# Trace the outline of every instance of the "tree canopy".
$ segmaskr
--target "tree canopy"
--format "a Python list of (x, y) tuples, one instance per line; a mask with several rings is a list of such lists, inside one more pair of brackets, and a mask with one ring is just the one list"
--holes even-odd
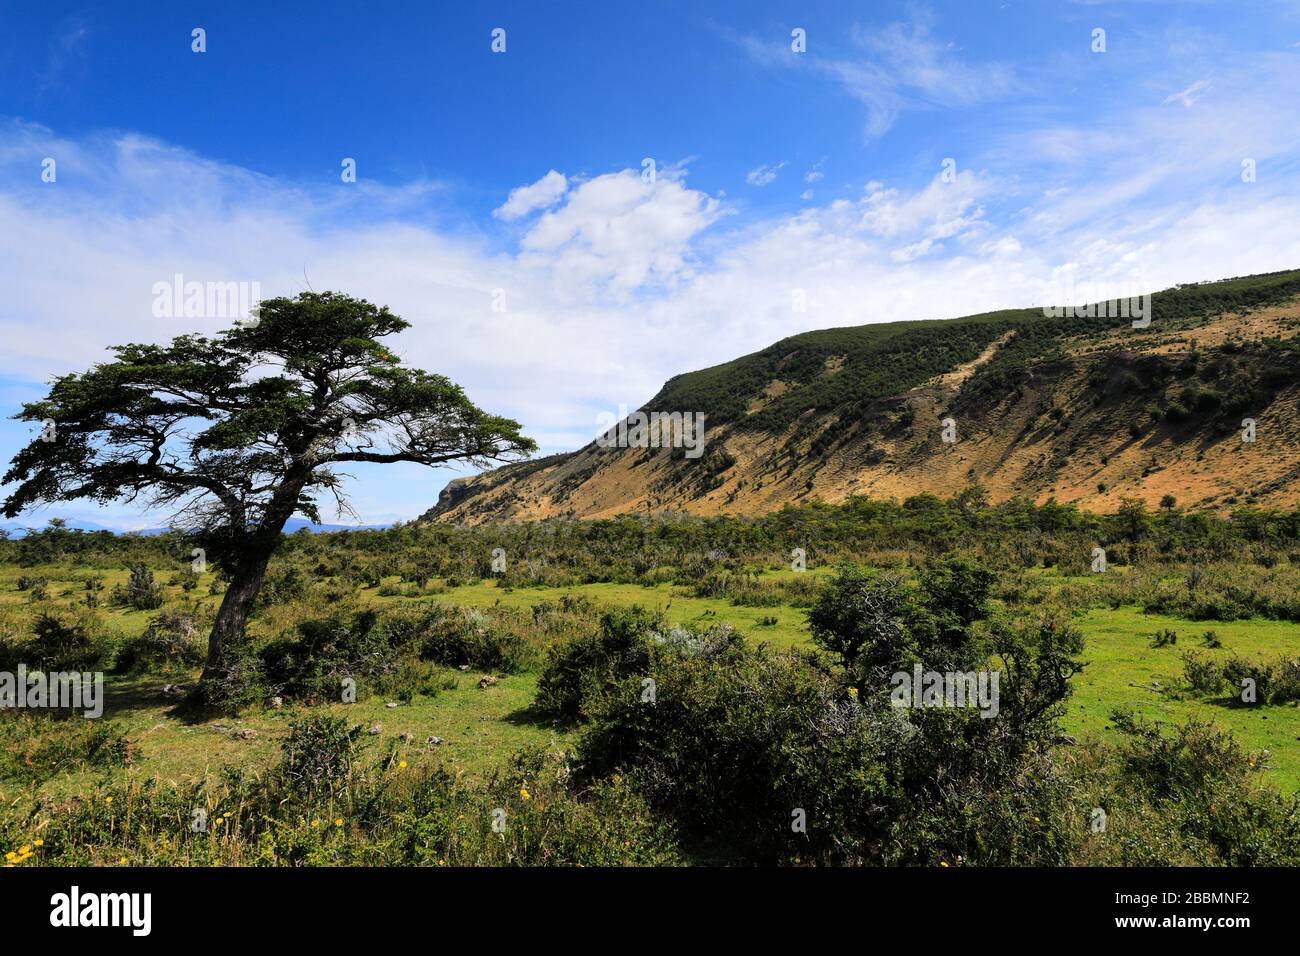
[(9, 518), (40, 504), (85, 499), (100, 502), (135, 502), (172, 511), (175, 526), (195, 533), (233, 578), (214, 632), (214, 646), (238, 634), (286, 521), (297, 511), (319, 522), (319, 496), (328, 492), (345, 509), (340, 467), (359, 462), (382, 464), (405, 462), (434, 466), (461, 461), (478, 465), (524, 458), (537, 448), (513, 420), (484, 413), (447, 377), (407, 367), (382, 340), (410, 326), (387, 309), (340, 293), (309, 293), (263, 301), (254, 320), (212, 336), (181, 335), (166, 345), (129, 344), (112, 348), (115, 358), (83, 373), (58, 376), (43, 400), (25, 404), (16, 418), (40, 424), (42, 433), (16, 455), (3, 481), (18, 483), (2, 507)]

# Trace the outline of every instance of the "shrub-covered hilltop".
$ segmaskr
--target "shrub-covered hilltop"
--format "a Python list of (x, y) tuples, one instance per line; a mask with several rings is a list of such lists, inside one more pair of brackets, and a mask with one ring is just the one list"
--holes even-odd
[[(0, 544), (0, 669), (105, 671), (107, 698), (102, 719), (29, 710), (0, 711), (0, 846), (9, 864), (828, 865), (1300, 864), (1300, 511), (1240, 506), (1223, 516), (1129, 499), (1107, 515), (1020, 499), (997, 503), (974, 485), (951, 496), (793, 506), (760, 518), (634, 518), (473, 527), (433, 525), (283, 538), (215, 713), (188, 709), (212, 615), (226, 584), (221, 567), (191, 567), (191, 540), (79, 533), (57, 525)], [(926, 671), (998, 674), (997, 709), (897, 706), (893, 674)]]
[[(1300, 270), (1171, 288), (1151, 295), (1151, 323), (1135, 330), (1129, 317), (1045, 317), (1041, 308), (1003, 311), (950, 320), (895, 322), (803, 333), (722, 365), (673, 377), (644, 407), (645, 412), (704, 413), (706, 442), (698, 459), (678, 449), (597, 447), (510, 466), (450, 484), (426, 519), (453, 522), (610, 516), (634, 510), (761, 514), (790, 503), (817, 499), (837, 503), (853, 495), (901, 498), (926, 490), (938, 494), (978, 481), (996, 502), (1018, 495), (1069, 502), (1097, 510), (1114, 510), (1122, 497), (1140, 497), (1152, 508), (1169, 493), (1185, 504), (1227, 509), (1241, 500), (1288, 508), (1300, 500)], [(1257, 424), (1253, 443), (1240, 440), (1246, 418)], [(954, 421), (953, 444), (943, 441), (941, 421)]]

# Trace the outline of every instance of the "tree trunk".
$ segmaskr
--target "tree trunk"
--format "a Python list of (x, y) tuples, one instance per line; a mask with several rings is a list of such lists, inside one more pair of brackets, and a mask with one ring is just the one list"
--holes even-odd
[(231, 579), (210, 633), (208, 651), (202, 679), (225, 679), (226, 651), (239, 643), (243, 636), (245, 623), (262, 588), (270, 558), (274, 548), (263, 546), (254, 551), (246, 552), (232, 569)]
[(247, 535), (230, 567), (231, 580), (210, 634), (207, 658), (201, 680), (222, 680), (226, 678), (227, 651), (242, 640), (245, 623), (262, 588), (270, 559), (280, 542), (284, 526), (295, 511), (301, 491), (310, 473), (310, 463), (296, 462), (274, 494), (259, 525)]

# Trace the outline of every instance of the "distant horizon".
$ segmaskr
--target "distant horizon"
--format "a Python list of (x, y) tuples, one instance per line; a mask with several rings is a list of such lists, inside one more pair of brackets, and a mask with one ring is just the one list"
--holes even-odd
[[(60, 514), (42, 514), (40, 521), (29, 521), (21, 518), (0, 521), (0, 528), (9, 531), (12, 537), (15, 530), (43, 530), (48, 527), (53, 519), (63, 519), (70, 529), (86, 531), (108, 531), (117, 534), (161, 533), (172, 529), (166, 525), (143, 525), (128, 527), (116, 526), (100, 522), (68, 517)], [(295, 516), (286, 526), (286, 531), (295, 531), (300, 527), (317, 527), (323, 530), (337, 530), (350, 529), (367, 530), (388, 527), (413, 520), (394, 516), (386, 520), (354, 524), (326, 521), (316, 524), (305, 518)]]

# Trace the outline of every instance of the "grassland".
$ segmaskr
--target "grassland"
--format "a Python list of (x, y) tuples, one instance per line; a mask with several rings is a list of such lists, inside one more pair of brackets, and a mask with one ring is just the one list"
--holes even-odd
[[(1225, 622), (1194, 621), (1124, 606), (1075, 608), (1073, 621), (1086, 637), (1085, 670), (1077, 677), (1062, 728), (1081, 740), (1111, 738), (1110, 715), (1115, 708), (1130, 708), (1139, 715), (1174, 723), (1196, 716), (1232, 732), (1248, 750), (1270, 752), (1260, 769), (1264, 777), (1285, 793), (1300, 791), (1300, 707), (1293, 703), (1257, 708), (1234, 706), (1231, 700), (1204, 700), (1191, 694), (1182, 675), (1181, 652), (1194, 648), (1205, 654), (1259, 658), (1294, 652), (1300, 645), (1300, 625), (1283, 621), (1254, 619)], [(192, 722), (177, 713), (177, 693), (167, 685), (189, 683), (198, 672), (166, 675), (108, 675), (106, 715), (132, 743), (136, 755), (128, 767), (107, 771), (69, 767), (35, 787), (22, 780), (0, 778), (0, 801), (91, 792), (109, 776), (155, 777), (179, 785), (214, 777), (225, 765), (259, 769), (273, 764), (290, 722), (303, 714), (303, 707), (254, 708), (235, 718)], [(573, 730), (537, 716), (530, 709), (537, 687), (537, 670), (495, 675), (496, 683), (480, 688), (481, 671), (447, 668), (445, 676), (454, 687), (401, 702), (374, 695), (353, 704), (324, 704), (311, 710), (336, 713), (366, 728), (380, 727), (370, 738), (412, 763), (436, 760), (471, 779), (483, 776), (524, 745), (537, 744), (552, 750), (565, 748)], [(804, 608), (783, 604), (766, 607), (738, 606), (726, 598), (696, 598), (680, 585), (600, 583), (552, 587), (504, 587), (491, 578), (452, 586), (436, 578), (415, 593), (381, 595), (380, 590), (396, 590), (397, 577), (356, 588), (356, 606), (389, 609), (425, 601), (465, 607), (525, 609), (566, 595), (582, 595), (601, 606), (641, 606), (660, 611), (670, 623), (690, 625), (730, 624), (752, 642), (783, 648), (810, 645)], [(0, 625), (14, 630), (39, 608), (71, 607), (84, 596), (87, 570), (0, 568)], [(98, 610), (106, 627), (124, 637), (139, 635), (156, 612), (104, 606)], [(273, 634), (320, 607), (270, 607), (255, 620), (254, 629)], [(196, 600), (214, 607), (219, 597), (207, 593), (208, 580), (189, 594), (162, 579), (166, 608), (191, 607)], [(1094, 583), (1090, 578), (1038, 571), (1031, 577), (1047, 596)], [(16, 585), (20, 575), (46, 577), (47, 600), (38, 605)], [(126, 570), (95, 571), (107, 591), (126, 582)], [(1177, 646), (1152, 647), (1152, 636), (1167, 629), (1178, 634)], [(777, 583), (797, 577), (791, 570), (768, 570), (759, 579)], [(1203, 633), (1215, 631), (1222, 647), (1201, 648)], [(824, 566), (805, 573), (815, 579), (829, 572)]]

